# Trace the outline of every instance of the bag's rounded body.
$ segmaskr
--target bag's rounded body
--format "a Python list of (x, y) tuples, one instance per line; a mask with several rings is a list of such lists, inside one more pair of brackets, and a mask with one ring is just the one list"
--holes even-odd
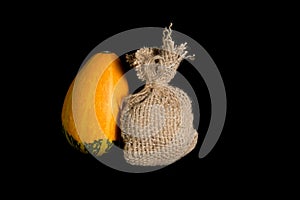
[(193, 117), (191, 105), (191, 102), (187, 94), (180, 89), (169, 85), (146, 85), (146, 87), (139, 93), (128, 96), (124, 103), (124, 107), (121, 114), (120, 127), (122, 131), (122, 137), (125, 143), (124, 150), (124, 156), (127, 162), (133, 165), (149, 166), (166, 165), (173, 163), (191, 151), (196, 146), (198, 133), (193, 127)]

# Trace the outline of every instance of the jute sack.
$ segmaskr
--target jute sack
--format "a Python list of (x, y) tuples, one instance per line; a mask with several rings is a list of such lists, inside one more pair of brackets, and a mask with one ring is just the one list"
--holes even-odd
[(146, 166), (167, 165), (173, 163), (187, 154), (194, 148), (197, 142), (198, 135), (197, 131), (193, 128), (193, 116), (191, 102), (187, 94), (179, 88), (172, 86), (168, 84), (175, 75), (180, 62), (184, 59), (193, 59), (195, 56), (187, 56), (186, 43), (176, 46), (171, 37), (171, 27), (163, 29), (163, 44), (161, 48), (152, 47), (150, 48), (145, 47), (138, 50), (133, 55), (127, 55), (127, 60), (135, 69), (140, 80), (145, 81), (145, 86), (140, 92), (127, 96), (124, 101), (120, 116), (120, 125), (121, 133), (124, 143), (124, 158), (130, 164), (135, 165)]

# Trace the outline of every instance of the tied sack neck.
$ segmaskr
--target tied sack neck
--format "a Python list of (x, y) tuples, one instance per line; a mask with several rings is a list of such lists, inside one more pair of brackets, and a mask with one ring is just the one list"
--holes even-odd
[(186, 51), (186, 43), (184, 43), (176, 46), (171, 36), (172, 32), (171, 28), (172, 24), (168, 27), (170, 28), (165, 28), (163, 32), (163, 36), (162, 40), (163, 44), (161, 48), (153, 47), (144, 47), (138, 50), (133, 54), (126, 57), (131, 66), (135, 67), (136, 72), (139, 79), (146, 82), (146, 87), (157, 85), (165, 85), (169, 83), (173, 79), (176, 74), (176, 71), (180, 63), (184, 59), (194, 59), (194, 55), (187, 55), (188, 51)]

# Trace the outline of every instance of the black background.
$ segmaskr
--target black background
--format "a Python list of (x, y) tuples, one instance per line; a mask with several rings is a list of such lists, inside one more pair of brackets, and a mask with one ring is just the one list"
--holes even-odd
[[(23, 24), (22, 34), (16, 35), (16, 41), (22, 41), (12, 52), (23, 52), (24, 57), (13, 54), (12, 60), (20, 60), (29, 64), (25, 67), (20, 66), (18, 76), (22, 77), (19, 89), (25, 91), (22, 98), (20, 109), (24, 109), (20, 125), (12, 128), (24, 130), (19, 132), (27, 132), (20, 135), (28, 141), (25, 147), (10, 158), (18, 163), (17, 171), (18, 179), (23, 181), (32, 180), (38, 185), (49, 183), (56, 189), (64, 190), (68, 184), (70, 191), (75, 191), (81, 185), (97, 188), (122, 188), (130, 180), (136, 181), (134, 187), (141, 187), (154, 177), (156, 181), (157, 190), (163, 190), (164, 186), (157, 186), (170, 181), (179, 188), (191, 185), (201, 185), (202, 189), (224, 185), (244, 191), (250, 194), (251, 188), (244, 186), (253, 181), (257, 184), (255, 188), (259, 190), (269, 175), (268, 169), (263, 165), (257, 154), (260, 145), (256, 143), (260, 132), (256, 129), (262, 122), (256, 118), (252, 118), (256, 111), (252, 109), (261, 99), (252, 97), (253, 92), (252, 88), (260, 78), (251, 73), (256, 70), (254, 63), (259, 56), (257, 52), (249, 55), (249, 49), (256, 45), (256, 37), (261, 34), (257, 19), (253, 17), (251, 7), (238, 9), (217, 9), (213, 6), (203, 5), (199, 7), (191, 4), (171, 5), (161, 5), (159, 1), (155, 3), (145, 2), (137, 8), (134, 8), (131, 3), (127, 2), (126, 7), (117, 3), (113, 6), (95, 5), (79, 5), (75, 8), (71, 6), (55, 5), (44, 5), (35, 10), (31, 14), (20, 16), (11, 26), (15, 24)], [(207, 90), (202, 79), (184, 68), (179, 69), (188, 79), (204, 103), (200, 106), (201, 118), (198, 144), (192, 152), (177, 162), (160, 170), (148, 173), (137, 174), (121, 172), (104, 165), (91, 156), (79, 153), (70, 146), (62, 132), (61, 121), (61, 113), (64, 97), (81, 64), (90, 51), (107, 38), (123, 31), (140, 27), (165, 27), (173, 22), (173, 29), (191, 37), (204, 47), (216, 64), (224, 81), (227, 97), (227, 116), (223, 131), (219, 140), (213, 150), (203, 159), (198, 158), (199, 149), (209, 122), (209, 100)], [(122, 7), (122, 11), (117, 11), (114, 7)], [(258, 176), (258, 171), (263, 172), (264, 176)], [(105, 183), (110, 180), (116, 183)]]
[[(53, 136), (53, 142), (57, 145), (53, 150), (54, 157), (58, 166), (64, 166), (71, 173), (75, 173), (82, 170), (86, 173), (82, 176), (93, 176), (93, 174), (105, 175), (112, 174), (119, 176), (177, 176), (182, 175), (195, 179), (198, 177), (209, 176), (209, 172), (213, 176), (217, 173), (229, 173), (225, 170), (233, 170), (232, 167), (237, 168), (236, 164), (236, 160), (241, 160), (242, 165), (241, 153), (235, 152), (239, 144), (235, 143), (238, 139), (239, 135), (233, 134), (237, 131), (232, 123), (232, 88), (233, 82), (232, 78), (235, 74), (231, 74), (235, 69), (231, 66), (225, 64), (228, 58), (222, 54), (227, 52), (231, 47), (226, 46), (232, 35), (226, 36), (226, 30), (230, 31), (230, 24), (223, 26), (223, 22), (200, 19), (196, 19), (196, 15), (193, 16), (165, 14), (138, 14), (127, 17), (121, 15), (115, 19), (110, 16), (98, 14), (99, 21), (93, 16), (91, 16), (92, 20), (88, 18), (84, 21), (80, 21), (80, 17), (76, 18), (68, 17), (62, 19), (59, 23), (59, 27), (55, 27), (54, 32), (55, 39), (53, 42), (57, 46), (51, 55), (51, 61), (55, 61), (49, 73), (56, 72), (53, 76), (55, 82), (50, 87), (52, 94), (51, 122), (56, 122), (49, 127)], [(189, 70), (186, 62), (182, 63), (187, 67), (180, 67), (179, 71), (184, 75), (186, 74), (193, 87), (197, 89), (197, 96), (204, 102), (200, 106), (202, 120), (199, 129), (199, 141), (195, 150), (183, 159), (172, 165), (148, 174), (129, 174), (111, 169), (99, 162), (93, 157), (81, 154), (70, 147), (61, 132), (60, 117), (62, 105), (66, 92), (78, 69), (89, 52), (102, 41), (107, 38), (122, 31), (134, 28), (151, 26), (158, 27), (167, 27), (171, 21), (173, 24), (173, 29), (188, 35), (198, 41), (207, 51), (218, 66), (225, 83), (228, 97), (228, 119), (225, 125), (224, 130), (219, 141), (211, 153), (206, 158), (199, 160), (198, 155), (199, 149), (209, 122), (209, 99), (206, 87), (201, 77)]]

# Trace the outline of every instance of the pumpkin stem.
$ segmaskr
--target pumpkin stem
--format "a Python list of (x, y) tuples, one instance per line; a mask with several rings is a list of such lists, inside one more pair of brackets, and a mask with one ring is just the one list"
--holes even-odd
[(100, 53), (107, 54), (111, 54), (113, 52), (106, 50), (105, 51), (101, 51)]

